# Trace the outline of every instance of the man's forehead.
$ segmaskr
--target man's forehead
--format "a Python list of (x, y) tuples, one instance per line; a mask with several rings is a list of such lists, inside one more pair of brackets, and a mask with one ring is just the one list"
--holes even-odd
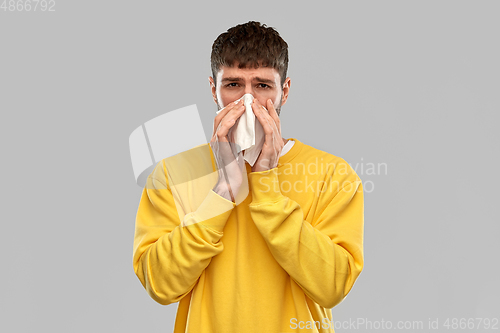
[(265, 78), (271, 80), (279, 80), (279, 75), (278, 71), (274, 68), (270, 67), (262, 67), (254, 68), (252, 67), (238, 68), (238, 66), (222, 66), (217, 74), (218, 78), (221, 80), (232, 78), (248, 79)]

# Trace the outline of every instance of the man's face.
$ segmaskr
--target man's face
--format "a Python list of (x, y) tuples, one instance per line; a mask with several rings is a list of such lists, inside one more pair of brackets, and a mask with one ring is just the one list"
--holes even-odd
[(287, 101), (290, 82), (290, 78), (286, 78), (283, 88), (280, 83), (280, 76), (277, 70), (269, 67), (249, 68), (238, 68), (238, 63), (231, 67), (223, 66), (217, 74), (216, 85), (212, 77), (209, 78), (211, 85), (213, 98), (219, 109), (221, 109), (230, 103), (241, 98), (244, 94), (249, 93), (253, 95), (259, 102), (267, 108), (267, 100), (271, 99), (279, 116), (281, 106)]

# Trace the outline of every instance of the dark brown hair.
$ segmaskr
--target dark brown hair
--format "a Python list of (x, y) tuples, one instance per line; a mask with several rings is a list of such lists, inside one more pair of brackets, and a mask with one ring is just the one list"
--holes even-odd
[(214, 81), (216, 80), (216, 75), (222, 66), (232, 67), (236, 60), (239, 68), (257, 68), (260, 66), (267, 67), (271, 67), (277, 70), (281, 79), (281, 87), (284, 84), (288, 66), (288, 46), (275, 29), (254, 21), (250, 21), (247, 23), (238, 25), (227, 30), (227, 32), (220, 34), (213, 44), (211, 56), (211, 68)]

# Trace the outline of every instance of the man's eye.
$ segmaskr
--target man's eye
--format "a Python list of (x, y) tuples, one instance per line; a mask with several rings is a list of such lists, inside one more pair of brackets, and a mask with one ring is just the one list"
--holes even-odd
[(236, 87), (237, 85), (237, 83), (230, 83), (225, 86), (227, 87)]
[(261, 88), (270, 88), (270, 86), (266, 84), (260, 83), (262, 84), (258, 84), (258, 87)]

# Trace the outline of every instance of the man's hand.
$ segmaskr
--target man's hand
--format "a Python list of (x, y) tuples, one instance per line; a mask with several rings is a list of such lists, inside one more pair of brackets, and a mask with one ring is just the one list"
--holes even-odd
[(252, 168), (252, 172), (264, 171), (274, 168), (278, 165), (278, 160), (284, 145), (281, 133), (280, 121), (271, 99), (267, 99), (267, 111), (255, 97), (252, 104), (252, 109), (256, 117), (263, 127), (265, 135), (265, 141), (263, 145), (262, 150), (256, 162)]
[(237, 160), (238, 156), (233, 137), (228, 137), (230, 130), (236, 123), (238, 119), (245, 111), (245, 107), (242, 100), (238, 102), (233, 102), (229, 104), (217, 114), (214, 120), (214, 130), (210, 144), (214, 153), (219, 174), (218, 181), (213, 190), (228, 200), (235, 202), (236, 196), (243, 181), (243, 177), (242, 173), (246, 171), (243, 160)]

